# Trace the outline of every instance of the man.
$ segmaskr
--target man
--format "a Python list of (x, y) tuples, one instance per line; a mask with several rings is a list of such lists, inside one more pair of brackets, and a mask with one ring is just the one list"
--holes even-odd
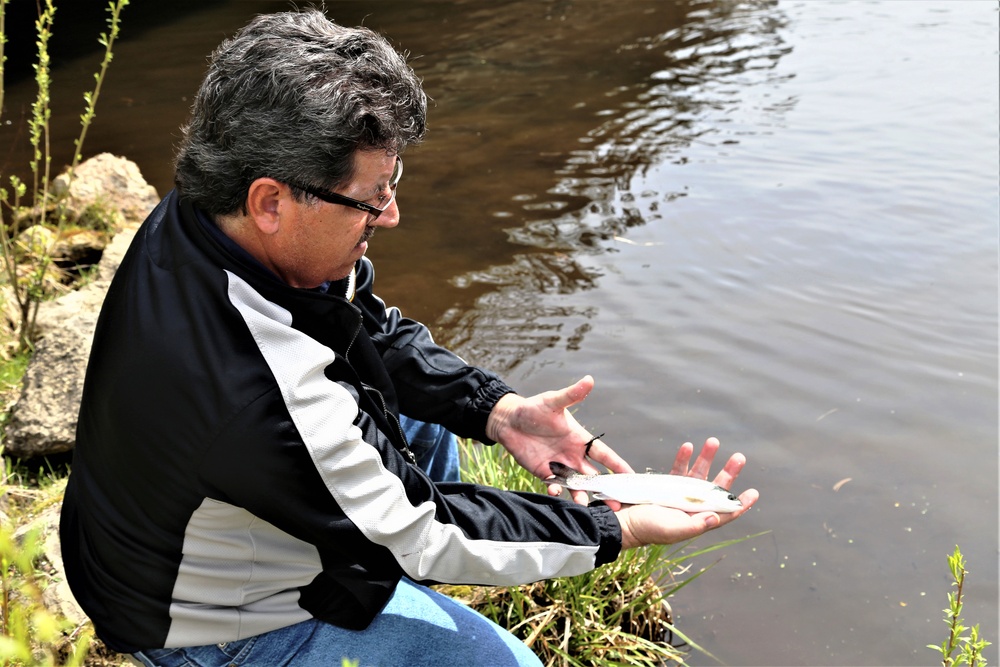
[[(400, 420), (403, 413), (411, 434), (427, 423), (507, 448), (521, 465), (543, 479), (552, 460), (595, 473), (589, 458), (617, 472), (631, 470), (609, 447), (586, 432), (566, 410), (589, 394), (594, 381), (588, 377), (562, 390), (522, 398), (493, 374), (469, 365), (433, 342), (426, 328), (384, 305), (372, 292), (373, 268), (364, 255), (373, 232), (399, 223), (395, 194), (403, 169), (401, 152), (424, 135), (426, 100), (418, 80), (399, 54), (370, 30), (338, 27), (315, 10), (260, 16), (215, 52), (193, 108), (176, 163), (176, 190), (168, 194), (139, 231), (108, 292), (94, 339), (61, 529), (67, 576), (75, 594), (105, 643), (148, 664), (337, 665), (344, 656), (368, 665), (539, 664), (523, 643), (477, 614), (415, 581), (507, 585), (581, 573), (615, 559), (622, 548), (683, 540), (737, 517), (648, 506), (586, 505), (586, 494), (576, 493), (577, 504), (542, 494), (519, 494), (440, 479), (450, 466), (431, 463), (438, 453), (447, 460), (448, 439), (433, 436), (420, 468)], [(711, 439), (688, 472), (692, 447), (681, 447), (673, 472), (705, 478), (719, 444)], [(729, 487), (745, 460), (735, 454), (715, 481)], [(750, 490), (741, 497), (747, 510), (758, 496)]]

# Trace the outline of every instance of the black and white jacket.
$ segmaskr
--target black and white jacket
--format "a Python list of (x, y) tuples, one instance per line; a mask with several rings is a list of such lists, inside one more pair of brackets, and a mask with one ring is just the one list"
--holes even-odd
[(510, 389), (494, 375), (471, 366), (433, 342), (427, 329), (383, 304), (372, 292), (373, 267), (363, 258), (352, 277), (325, 293), (291, 288), (226, 243), (208, 221), (172, 191), (140, 228), (110, 287), (95, 333), (81, 409), (72, 470), (63, 505), (61, 537), (67, 576), (73, 592), (107, 645), (119, 651), (228, 642), (314, 618), (349, 628), (366, 628), (404, 575), (416, 581), (506, 585), (581, 573), (616, 558), (622, 541), (618, 521), (607, 507), (585, 507), (538, 494), (519, 494), (476, 485), (433, 483), (412, 463), (396, 418), (400, 412), (486, 442), (485, 423), (494, 403)]

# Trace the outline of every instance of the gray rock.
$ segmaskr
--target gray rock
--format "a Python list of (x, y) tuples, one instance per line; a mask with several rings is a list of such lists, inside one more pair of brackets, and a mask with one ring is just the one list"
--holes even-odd
[[(78, 165), (68, 189), (67, 205), (77, 218), (90, 206), (98, 205), (107, 209), (120, 212), (123, 217), (122, 228), (142, 222), (159, 201), (155, 188), (147, 183), (134, 162), (108, 153), (102, 153)], [(67, 192), (68, 173), (63, 173), (54, 180), (52, 190), (58, 194)]]
[(98, 198), (104, 203), (113, 202), (123, 212), (126, 222), (104, 251), (95, 281), (56, 300), (42, 303), (37, 318), (37, 331), (41, 337), (25, 373), (21, 395), (13, 407), (6, 429), (5, 454), (25, 458), (55, 454), (70, 450), (75, 444), (75, 433), (87, 362), (98, 315), (109, 284), (139, 224), (158, 201), (155, 190), (145, 182), (134, 163), (105, 153), (79, 165), (70, 191), (75, 206), (87, 207), (87, 197)]

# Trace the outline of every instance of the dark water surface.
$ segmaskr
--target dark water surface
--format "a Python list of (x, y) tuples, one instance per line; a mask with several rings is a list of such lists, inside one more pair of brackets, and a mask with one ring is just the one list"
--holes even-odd
[[(1000, 112), (997, 3), (976, 1), (796, 2), (528, 0), (501, 2), (327, 2), (331, 18), (378, 29), (408, 52), (432, 99), (428, 139), (407, 153), (407, 172), (399, 191), (402, 225), (371, 242), (381, 296), (424, 321), (471, 360), (500, 369), (525, 393), (561, 386), (592, 372), (599, 385), (576, 415), (639, 468), (668, 466), (677, 444), (714, 435), (750, 460), (736, 488), (757, 487), (763, 496), (752, 514), (701, 542), (771, 531), (725, 551), (723, 560), (673, 601), (680, 628), (728, 665), (939, 665), (926, 644), (944, 641), (948, 554), (960, 544), (970, 571), (964, 616), (998, 644), (998, 472), (997, 347)], [(286, 2), (146, 3), (126, 27), (86, 150), (116, 152), (135, 160), (161, 194), (170, 188), (172, 147), (211, 48), (255, 13), (288, 7)], [(5, 174), (27, 160), (14, 142), (31, 81), (8, 84), (0, 158)], [(57, 59), (56, 86), (88, 85), (97, 57), (83, 48)], [(63, 27), (77, 38), (102, 24), (80, 13)], [(74, 123), (79, 91), (56, 108)], [(692, 664), (715, 664), (695, 653)]]

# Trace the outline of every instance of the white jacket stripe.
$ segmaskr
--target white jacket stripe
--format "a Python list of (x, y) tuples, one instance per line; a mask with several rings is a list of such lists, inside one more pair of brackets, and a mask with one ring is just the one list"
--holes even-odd
[(583, 573), (594, 568), (597, 546), (579, 546), (548, 542), (533, 543), (469, 539), (459, 527), (435, 520), (435, 507), (430, 501), (414, 506), (407, 499), (403, 482), (384, 467), (377, 449), (362, 440), (362, 433), (353, 423), (359, 407), (348, 391), (325, 377), (324, 370), (335, 358), (332, 350), (293, 328), (289, 311), (268, 301), (235, 274), (229, 272), (229, 296), (246, 323), (275, 378), (292, 419), (331, 495), (367, 540), (390, 549), (404, 572), (414, 580), (502, 585)]

